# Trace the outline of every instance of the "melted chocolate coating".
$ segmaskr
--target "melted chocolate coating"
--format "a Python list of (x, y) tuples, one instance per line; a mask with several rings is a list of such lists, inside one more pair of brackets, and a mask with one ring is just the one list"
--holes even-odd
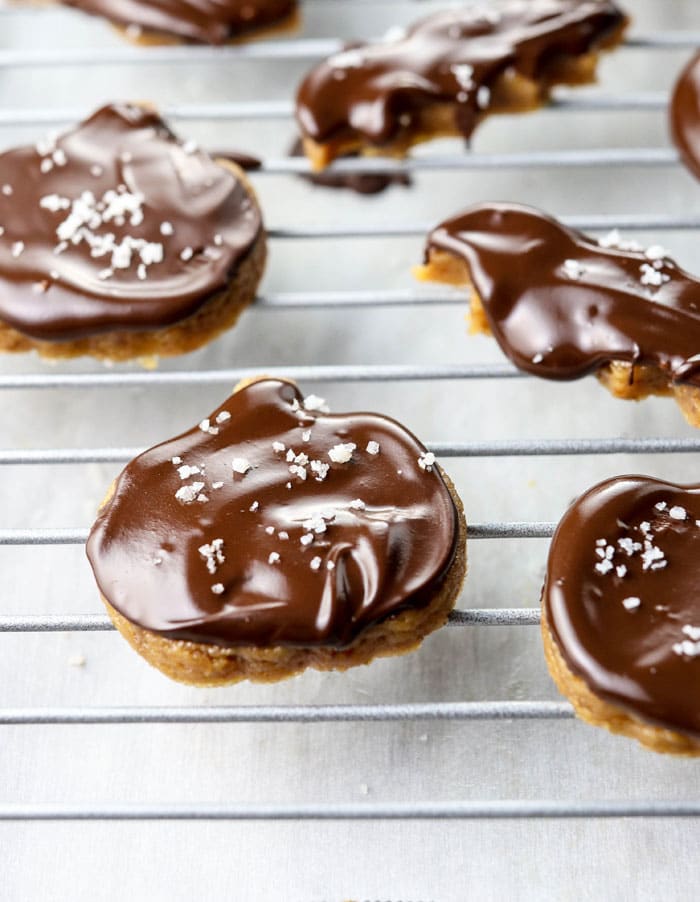
[(522, 370), (550, 379), (572, 380), (614, 361), (653, 365), (665, 371), (672, 382), (700, 383), (700, 282), (667, 258), (662, 248), (630, 251), (603, 246), (532, 208), (508, 204), (479, 205), (437, 227), (428, 238), (428, 246), (459, 256), (466, 262), (492, 331), (505, 354)]
[(100, 15), (118, 24), (126, 26), (138, 26), (152, 32), (170, 35), (189, 41), (214, 44), (221, 44), (231, 39), (274, 24), (292, 15), (296, 9), (296, 0), (60, 0), (66, 5), (78, 8), (88, 13)]
[(489, 107), (490, 88), (506, 70), (513, 70), (531, 79), (544, 79), (561, 57), (580, 55), (606, 44), (624, 25), (627, 19), (610, 0), (509, 0), (498, 6), (471, 4), (461, 9), (440, 12), (418, 22), (398, 39), (375, 44), (357, 44), (317, 65), (304, 80), (297, 95), (297, 118), (304, 134), (317, 142), (360, 136), (370, 144), (387, 144), (409, 125), (411, 115), (429, 105), (451, 102), (458, 105), (455, 125), (468, 138)]
[[(403, 173), (385, 174), (339, 173), (329, 172), (327, 173), (316, 173), (301, 176), (307, 181), (317, 186), (335, 189), (346, 189), (362, 195), (375, 195), (381, 193), (393, 185), (408, 187), (412, 184), (410, 177)], [(304, 156), (303, 148), (301, 139), (297, 139), (290, 151), (290, 156), (295, 157)], [(359, 154), (348, 154), (347, 157), (355, 157)]]
[[(87, 552), (103, 596), (130, 621), (164, 636), (226, 646), (347, 646), (366, 628), (404, 609), (428, 605), (439, 589), (453, 559), (458, 535), (457, 511), (439, 471), (422, 469), (418, 462), (426, 450), (407, 430), (391, 419), (368, 413), (326, 415), (304, 408), (304, 399), (293, 383), (265, 378), (237, 391), (201, 425), (142, 454), (128, 465), (116, 482), (114, 496), (103, 506), (88, 540)], [(328, 452), (340, 443), (356, 444), (350, 462), (332, 462)], [(209, 566), (201, 547), (211, 546), (222, 539), (222, 560)], [(198, 466), (203, 472), (180, 477), (178, 466)], [(183, 489), (195, 498), (202, 494), (209, 500), (177, 500), (176, 492)], [(308, 456), (307, 463), (287, 459), (288, 450)], [(365, 450), (373, 440), (381, 447), (376, 455)], [(329, 466), (323, 479), (314, 460)], [(243, 474), (231, 470), (237, 457), (240, 469), (250, 466)], [(274, 450), (273, 442), (283, 442), (286, 451)], [(215, 436), (202, 429), (202, 425), (219, 431)], [(302, 466), (307, 477), (302, 479), (295, 467)]]
[(180, 143), (154, 111), (135, 105), (108, 105), (45, 146), (19, 148), (0, 154), (0, 319), (33, 338), (57, 341), (70, 340), (104, 332), (158, 329), (194, 314), (205, 302), (223, 289), (260, 234), (262, 218), (247, 188), (228, 170), (200, 151)]
[(225, 160), (238, 166), (246, 172), (259, 170), (262, 166), (262, 161), (258, 158), (242, 152), (233, 150), (227, 151), (217, 151), (210, 151), (211, 156), (218, 160)]
[(671, 134), (685, 164), (696, 177), (700, 179), (700, 53), (698, 53), (683, 70), (674, 88), (669, 111)]
[(700, 737), (700, 617), (700, 486), (686, 487), (640, 476), (624, 476), (601, 483), (576, 501), (563, 518), (552, 541), (543, 598), (549, 629), (568, 667), (599, 696), (654, 724)]

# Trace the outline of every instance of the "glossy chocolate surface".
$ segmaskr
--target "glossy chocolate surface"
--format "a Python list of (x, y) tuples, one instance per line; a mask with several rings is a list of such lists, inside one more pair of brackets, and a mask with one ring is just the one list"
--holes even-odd
[(86, 547), (102, 595), (131, 622), (166, 636), (222, 645), (345, 647), (366, 628), (408, 607), (423, 607), (434, 598), (453, 559), (458, 535), (457, 513), (449, 491), (423, 446), (397, 422), (371, 413), (324, 415), (322, 398), (302, 396), (293, 383), (265, 378), (237, 391), (200, 426), (132, 460), (117, 480), (114, 495), (100, 512)]
[(543, 92), (560, 59), (589, 52), (611, 40), (624, 25), (627, 19), (610, 0), (510, 0), (498, 5), (472, 3), (425, 18), (397, 36), (382, 43), (354, 45), (322, 62), (307, 75), (297, 95), (297, 117), (303, 133), (317, 142), (361, 136), (365, 141), (379, 145), (388, 143), (411, 124), (411, 116), (430, 104), (457, 103), (455, 126), (468, 138), (482, 117), (489, 111), (492, 85), (509, 69), (529, 78), (543, 80)]
[(551, 544), (543, 600), (550, 631), (569, 669), (583, 680), (597, 695), (651, 723), (700, 737), (700, 487), (685, 487), (640, 476), (625, 476), (599, 484), (575, 502), (562, 519)]
[(512, 204), (479, 205), (437, 227), (428, 238), (428, 248), (444, 250), (465, 260), (492, 331), (502, 349), (520, 369), (550, 379), (571, 380), (616, 361), (659, 366), (672, 382), (700, 383), (700, 281), (679, 268), (659, 245), (631, 250), (615, 231), (598, 243), (534, 209)]
[(674, 88), (669, 113), (671, 134), (685, 164), (697, 178), (700, 178), (700, 53), (698, 53), (683, 70)]
[(66, 5), (75, 7), (89, 13), (100, 15), (120, 25), (142, 28), (148, 31), (177, 37), (185, 40), (202, 43), (219, 44), (261, 28), (269, 27), (292, 15), (296, 9), (296, 0), (60, 0)]
[(181, 144), (155, 112), (136, 105), (123, 104), (103, 107), (80, 125), (42, 144), (10, 150), (0, 155), (0, 319), (31, 337), (53, 341), (70, 340), (103, 332), (160, 329), (190, 316), (224, 287), (261, 232), (261, 218), (248, 190), (230, 169), (218, 164), (192, 144)]

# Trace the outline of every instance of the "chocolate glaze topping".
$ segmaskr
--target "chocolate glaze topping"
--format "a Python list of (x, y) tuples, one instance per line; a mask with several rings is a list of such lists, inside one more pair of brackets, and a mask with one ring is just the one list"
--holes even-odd
[(479, 205), (437, 227), (428, 238), (428, 247), (450, 252), (466, 262), (492, 331), (502, 349), (520, 369), (549, 379), (572, 380), (616, 360), (657, 366), (667, 373), (670, 381), (700, 383), (700, 282), (677, 266), (658, 245), (644, 249), (613, 232), (598, 243), (532, 208), (508, 204)]
[(651, 723), (700, 737), (700, 486), (686, 487), (640, 476), (624, 476), (599, 484), (575, 502), (562, 519), (551, 545), (543, 601), (550, 631), (569, 669), (581, 678), (599, 696)]
[(187, 318), (222, 289), (261, 233), (261, 216), (247, 188), (231, 172), (191, 145), (180, 143), (154, 111), (135, 105), (108, 105), (72, 130), (42, 144), (11, 150), (0, 156), (0, 318), (21, 332), (38, 339), (69, 340), (108, 331), (157, 329)]
[(78, 8), (86, 12), (103, 16), (118, 24), (126, 26), (137, 26), (152, 32), (170, 35), (189, 41), (214, 44), (221, 44), (231, 39), (274, 24), (292, 15), (296, 9), (296, 0), (60, 0), (64, 4)]
[(508, 0), (498, 6), (469, 4), (460, 9), (441, 12), (421, 20), (395, 40), (385, 39), (383, 43), (354, 45), (322, 62), (310, 72), (297, 92), (297, 118), (304, 134), (317, 142), (360, 135), (366, 141), (380, 145), (392, 141), (403, 128), (410, 128), (410, 116), (430, 104), (457, 103), (456, 127), (468, 138), (484, 114), (489, 111), (491, 87), (506, 70), (513, 70), (531, 79), (543, 79), (543, 91), (547, 90), (547, 78), (562, 57), (579, 55), (603, 46), (623, 28), (627, 19), (610, 0)]
[(302, 396), (293, 383), (265, 378), (238, 391), (196, 428), (150, 450), (131, 462), (116, 481), (114, 495), (101, 510), (88, 541), (87, 552), (103, 597), (130, 621), (164, 636), (226, 646), (346, 646), (366, 628), (406, 608), (424, 606), (432, 600), (453, 560), (458, 533), (457, 513), (452, 498), (432, 458), (414, 436), (393, 420), (367, 413), (327, 415), (322, 398)]
[(697, 178), (700, 178), (700, 53), (698, 53), (683, 70), (674, 88), (670, 108), (670, 120), (671, 134), (685, 164)]

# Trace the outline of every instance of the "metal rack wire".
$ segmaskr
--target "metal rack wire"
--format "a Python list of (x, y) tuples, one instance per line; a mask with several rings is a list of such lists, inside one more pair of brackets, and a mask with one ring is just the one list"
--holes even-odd
[[(463, 819), (690, 817), (700, 816), (700, 801), (646, 802), (511, 801), (387, 804), (383, 803), (286, 805), (60, 805), (0, 804), (0, 820), (198, 820)], [(0, 708), (0, 725), (152, 724), (389, 722), (393, 721), (567, 719), (574, 715), (567, 703), (536, 701), (437, 702), (363, 705), (20, 708)], [(291, 39), (215, 49), (196, 47), (129, 48), (35, 51), (25, 48), (0, 50), (0, 69), (178, 63), (190, 65), (224, 59), (312, 59), (340, 49), (342, 42), (335, 39)], [(335, 161), (331, 169), (340, 173), (410, 172), (424, 170), (574, 167), (676, 166), (679, 158), (673, 149), (641, 147), (421, 156), (404, 161), (361, 159)], [(121, 390), (126, 386), (153, 389), (187, 385), (230, 384), (260, 371), (259, 367), (196, 371), (0, 374), (0, 390)], [(700, 439), (636, 438), (495, 441), (428, 444), (441, 457), (537, 456), (636, 453), (697, 453)], [(411, 365), (262, 367), (267, 372), (310, 382), (477, 380), (523, 378), (510, 364), (467, 364), (463, 365)], [(464, 303), (459, 292), (347, 291), (272, 293), (256, 300), (259, 309), (430, 305)], [(292, 104), (285, 100), (210, 104), (178, 104), (165, 108), (165, 115), (182, 120), (286, 119), (292, 115)], [(0, 465), (74, 465), (124, 462), (139, 452), (138, 448), (105, 447), (84, 449), (0, 450)], [(406, 223), (271, 228), (268, 235), (275, 240), (370, 238), (425, 235), (429, 223)], [(550, 108), (551, 112), (663, 110), (668, 95), (658, 92), (577, 95), (560, 89)], [(0, 633), (112, 632), (110, 619), (102, 614), (0, 615)], [(699, 216), (620, 215), (569, 216), (568, 223), (581, 229), (692, 230), (700, 228)], [(540, 623), (537, 607), (458, 610), (449, 619), (450, 627), (531, 626)], [(54, 529), (0, 529), (0, 546), (83, 544), (88, 530), (78, 527)], [(544, 538), (552, 536), (554, 522), (471, 522), (469, 539)], [(78, 120), (86, 110), (55, 107), (30, 109), (0, 109), (0, 126), (41, 126)], [(624, 49), (694, 48), (700, 44), (700, 32), (674, 31), (629, 37)], [(309, 172), (305, 159), (264, 159), (259, 175), (299, 174)], [(0, 6), (0, 17), (17, 11), (12, 7)]]

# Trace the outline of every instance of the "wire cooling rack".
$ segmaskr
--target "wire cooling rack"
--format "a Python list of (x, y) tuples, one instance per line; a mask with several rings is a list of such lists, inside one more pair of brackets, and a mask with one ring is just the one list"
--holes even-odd
[[(268, 803), (233, 802), (113, 803), (0, 802), (0, 821), (83, 820), (237, 820), (438, 819), (680, 818), (700, 815), (700, 799), (649, 799), (644, 796), (605, 801), (528, 799), (447, 801)], [(100, 705), (0, 708), (0, 726), (120, 725), (135, 724), (302, 724), (396, 722), (559, 721), (573, 718), (571, 707), (564, 701), (525, 700), (425, 701), (374, 704)], [(0, 391), (62, 396), (68, 391), (146, 391), (232, 385), (240, 378), (262, 371), (292, 377), (303, 383), (347, 383), (444, 384), (486, 384), (527, 378), (505, 362), (374, 364), (310, 364), (283, 366), (210, 367), (202, 367), (147, 372), (124, 370), (70, 372), (68, 365), (47, 369), (36, 363), (30, 372), (0, 372)], [(608, 147), (454, 152), (423, 149), (407, 161), (353, 159), (334, 162), (332, 170), (350, 173), (430, 173), (515, 170), (519, 172), (583, 169), (600, 172), (600, 178), (629, 178), (627, 170), (664, 173), (679, 166), (676, 151), (667, 146)], [(132, 48), (121, 44), (67, 48), (0, 47), (0, 74), (40, 68), (53, 72), (69, 67), (141, 67), (145, 73), (159, 66), (197, 67), (238, 61), (268, 67), (280, 61), (310, 62), (342, 46), (336, 37), (302, 37), (216, 49), (195, 47)], [(643, 435), (594, 438), (569, 437), (427, 442), (438, 457), (460, 459), (527, 458), (605, 455), (686, 455), (700, 452), (700, 439), (693, 436), (649, 437)], [(274, 311), (396, 309), (396, 315), (413, 308), (464, 305), (464, 297), (456, 291), (366, 287), (265, 292), (257, 301), (257, 309)], [(362, 221), (271, 225), (269, 234), (274, 243), (386, 239), (424, 236), (432, 221), (378, 221), (368, 214)], [(605, 115), (663, 111), (669, 98), (665, 90), (615, 92), (609, 85), (588, 91), (557, 90), (541, 121), (555, 123), (562, 113)], [(292, 117), (292, 105), (287, 99), (248, 99), (236, 101), (164, 103), (164, 114), (180, 122), (284, 122)], [(565, 216), (570, 224), (586, 230), (623, 229), (654, 233), (656, 241), (665, 232), (693, 232), (700, 227), (700, 213), (620, 212)], [(85, 448), (0, 449), (0, 466), (32, 467), (123, 463), (142, 449), (113, 446)], [(113, 629), (105, 614), (30, 613), (0, 614), (0, 633), (105, 633)], [(8, 103), (0, 101), (0, 127), (30, 130), (78, 120), (90, 107)], [(540, 620), (535, 596), (530, 607), (466, 607), (451, 614), (451, 628), (535, 626)], [(88, 529), (70, 524), (59, 527), (0, 528), (0, 546), (55, 546), (84, 544)], [(550, 537), (554, 522), (521, 519), (469, 522), (469, 539), (525, 540)], [(700, 31), (633, 32), (618, 54), (688, 51), (700, 45)], [(306, 160), (271, 155), (264, 158), (254, 180), (308, 173)], [(45, 14), (45, 10), (0, 5), (0, 24)], [(410, 21), (421, 4), (402, 3)], [(514, 120), (512, 135), (522, 125)], [(469, 604), (469, 577), (465, 597)]]

